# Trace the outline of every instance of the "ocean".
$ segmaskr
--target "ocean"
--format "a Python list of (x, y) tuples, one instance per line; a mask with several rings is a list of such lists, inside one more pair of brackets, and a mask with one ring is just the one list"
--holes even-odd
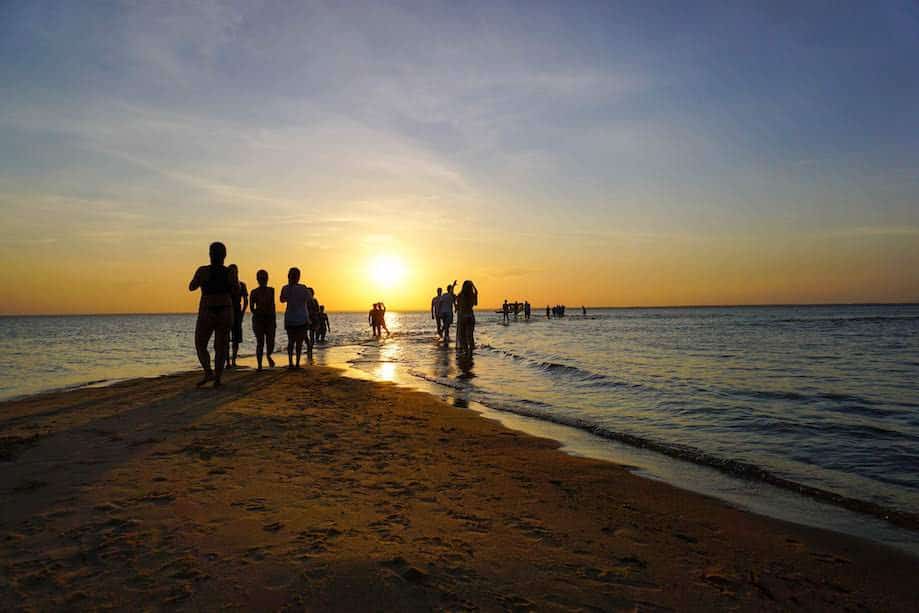
[[(590, 436), (814, 498), (877, 517), (915, 514), (919, 508), (919, 306), (861, 306), (590, 309), (585, 317), (571, 308), (565, 318), (549, 319), (538, 308), (529, 322), (519, 319), (503, 325), (501, 315), (484, 310), (477, 314), (476, 350), (471, 360), (459, 359), (453, 349), (438, 345), (429, 313), (387, 313), (390, 336), (379, 341), (371, 339), (365, 313), (332, 313), (330, 343), (316, 350), (316, 363), (348, 367), (374, 378), (441, 392), (461, 407), (473, 402), (495, 412), (573, 428)], [(65, 387), (160, 374), (197, 367), (193, 345), (194, 315), (127, 315), (113, 316), (0, 317), (0, 399)], [(247, 316), (242, 354), (251, 355), (255, 349)]]

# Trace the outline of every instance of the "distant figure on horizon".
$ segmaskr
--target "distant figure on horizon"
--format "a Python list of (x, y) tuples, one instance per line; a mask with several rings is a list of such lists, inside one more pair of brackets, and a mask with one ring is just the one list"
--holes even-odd
[(587, 314), (586, 306), (582, 305), (582, 315), (584, 316), (588, 315)]
[(471, 354), (474, 348), (474, 333), (475, 323), (474, 308), (478, 302), (478, 296), (477, 289), (471, 280), (465, 280), (460, 292), (457, 296), (456, 300), (457, 314), (457, 350), (465, 354)]
[(531, 306), (529, 302), (525, 300), (524, 305), (524, 313), (525, 321), (529, 321), (531, 316)]
[(505, 299), (502, 306), (503, 322), (505, 323), (509, 323), (509, 310), (510, 308), (507, 299)]
[(443, 291), (441, 287), (438, 287), (436, 291), (436, 296), (431, 299), (431, 317), (436, 321), (437, 333), (438, 338), (442, 336), (442, 323), (438, 312), (439, 306), (439, 302), (442, 296)]
[[(189, 291), (195, 291), (200, 288), (201, 294), (195, 330), (195, 346), (199, 361), (204, 371), (204, 378), (196, 385), (201, 386), (210, 381), (214, 380), (214, 387), (219, 387), (226, 360), (226, 355), (230, 330), (233, 324), (233, 304), (237, 299), (240, 289), (237, 277), (224, 264), (227, 252), (224, 243), (214, 242), (209, 247), (210, 264), (198, 268), (189, 284)], [(214, 370), (212, 370), (208, 346), (212, 335), (215, 340)]]
[(331, 331), (329, 319), (328, 315), (325, 311), (324, 305), (319, 305), (319, 315), (320, 325), (317, 334), (317, 341), (321, 343), (326, 343), (326, 333)]
[(267, 359), (269, 366), (273, 368), (275, 363), (272, 357), (275, 342), (276, 324), (275, 289), (267, 285), (269, 277), (267, 271), (262, 269), (258, 271), (256, 277), (259, 285), (250, 292), (249, 305), (252, 316), (252, 328), (256, 341), (257, 370), (262, 370), (263, 352)]
[(450, 344), (450, 328), (453, 322), (454, 307), (456, 298), (454, 292), (454, 288), (456, 281), (448, 285), (446, 291), (441, 297), (439, 302), (438, 311), (441, 323), (444, 345)]
[(551, 318), (551, 314), (550, 307), (548, 304), (546, 307), (546, 318), (549, 319)]
[[(236, 367), (239, 346), (242, 341), (242, 324), (245, 312), (249, 303), (249, 299), (248, 288), (244, 282), (239, 281), (239, 295), (234, 299), (233, 306), (233, 324), (231, 332), (232, 348), (232, 352), (228, 351), (226, 368)], [(232, 274), (238, 278), (238, 267), (234, 264), (230, 264), (228, 267)]]
[[(299, 283), (301, 274), (299, 268), (293, 267), (289, 270), (288, 277), (289, 283), (282, 288), (279, 301), (286, 303), (286, 307), (284, 320), (288, 338), (287, 350), (289, 363), (288, 369), (300, 368), (300, 363), (303, 343), (310, 323), (307, 304), (310, 297), (309, 291), (305, 285)], [(296, 352), (296, 364), (293, 360), (294, 351)]]

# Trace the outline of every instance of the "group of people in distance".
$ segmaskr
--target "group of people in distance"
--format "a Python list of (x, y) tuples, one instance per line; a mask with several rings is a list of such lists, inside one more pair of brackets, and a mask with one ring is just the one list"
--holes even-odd
[(509, 303), (507, 299), (505, 299), (502, 305), (503, 322), (505, 323), (509, 322), (511, 313), (516, 320), (522, 310), (525, 320), (529, 321), (532, 312), (532, 308), (529, 302), (519, 303), (520, 302)]
[(436, 291), (436, 295), (431, 299), (431, 316), (436, 322), (438, 337), (442, 338), (446, 346), (450, 341), (450, 329), (454, 320), (454, 311), (456, 315), (456, 349), (463, 353), (471, 353), (474, 347), (474, 333), (475, 323), (474, 308), (478, 303), (478, 291), (472, 281), (465, 280), (458, 295), (453, 292), (458, 281), (454, 280), (452, 284), (447, 285), (446, 292), (439, 286)]
[(373, 304), (371, 309), (368, 314), (368, 322), (371, 328), (373, 338), (380, 338), (384, 329), (388, 336), (390, 333), (386, 325), (385, 318), (386, 308), (384, 303), (380, 302)]
[[(201, 294), (195, 332), (195, 345), (198, 358), (204, 371), (204, 377), (198, 386), (211, 382), (218, 388), (224, 368), (235, 366), (242, 335), (242, 324), (245, 311), (248, 307), (252, 314), (252, 327), (256, 340), (256, 354), (258, 369), (262, 370), (263, 357), (267, 358), (270, 367), (275, 365), (272, 355), (274, 349), (276, 326), (275, 289), (268, 286), (268, 272), (260, 269), (256, 275), (258, 286), (249, 293), (244, 282), (239, 282), (237, 265), (224, 266), (227, 253), (224, 243), (214, 242), (209, 247), (210, 264), (198, 268), (189, 284), (189, 291), (201, 290)], [(310, 357), (315, 341), (324, 342), (327, 331), (331, 331), (328, 316), (316, 298), (313, 289), (300, 283), (300, 270), (292, 267), (287, 275), (289, 283), (282, 288), (279, 301), (286, 304), (284, 323), (288, 336), (289, 368), (299, 368), (303, 343), (307, 341), (307, 350)], [(214, 367), (211, 366), (209, 348), (210, 338), (214, 337)]]

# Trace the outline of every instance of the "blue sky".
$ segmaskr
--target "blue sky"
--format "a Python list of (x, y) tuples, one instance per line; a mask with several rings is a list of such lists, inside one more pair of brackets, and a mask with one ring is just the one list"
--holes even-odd
[[(236, 242), (241, 262), (284, 264), (299, 250), (320, 261), (321, 275), (354, 253), (388, 249), (415, 263), (437, 251), (500, 286), (538, 295), (566, 290), (553, 279), (563, 270), (586, 269), (570, 291), (582, 300), (616, 303), (919, 299), (919, 278), (901, 268), (919, 253), (919, 9), (915, 2), (609, 3), (190, 3), (69, 3), (7, 2), (0, 5), (0, 204), (0, 256), (20, 274), (49, 278), (48, 244), (94, 261), (106, 256), (106, 275), (121, 275), (139, 261), (155, 259), (171, 270), (196, 257), (214, 233)], [(741, 289), (738, 284), (777, 262), (793, 266), (803, 260), (820, 263), (795, 285)], [(725, 277), (734, 289), (719, 297), (716, 282), (676, 293), (663, 290), (698, 276)], [(25, 289), (16, 310), (30, 310), (40, 286)], [(660, 275), (657, 294), (635, 284), (656, 270)], [(435, 273), (418, 264), (418, 283)]]

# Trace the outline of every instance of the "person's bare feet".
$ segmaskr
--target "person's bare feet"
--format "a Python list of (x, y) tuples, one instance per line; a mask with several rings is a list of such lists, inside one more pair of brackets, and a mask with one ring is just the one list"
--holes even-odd
[(201, 381), (196, 384), (196, 387), (201, 387), (211, 381), (215, 379), (213, 373), (205, 373), (204, 377)]
[(267, 356), (267, 360), (269, 365), (269, 367), (273, 368), (275, 367), (275, 363), (271, 356)]
[(222, 386), (220, 379), (216, 379), (215, 378), (213, 387), (216, 389)]

